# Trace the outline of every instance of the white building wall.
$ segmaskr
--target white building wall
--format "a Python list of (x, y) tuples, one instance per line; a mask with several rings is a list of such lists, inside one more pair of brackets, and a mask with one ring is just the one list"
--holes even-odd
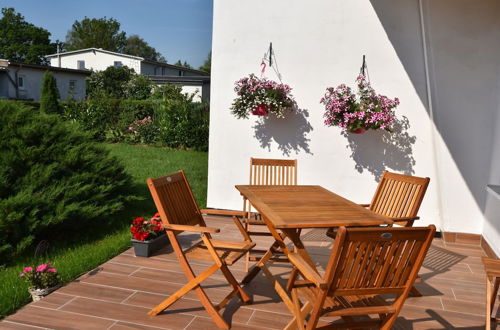
[(85, 69), (97, 71), (105, 70), (108, 66), (114, 66), (114, 61), (121, 61), (123, 65), (133, 69), (137, 73), (141, 73), (141, 62), (139, 59), (135, 59), (128, 57), (96, 51), (85, 52), (70, 54), (65, 54), (60, 56), (60, 67), (59, 64), (59, 57), (54, 57), (50, 58), (50, 65), (52, 66), (75, 69), (78, 69), (78, 61), (81, 60), (85, 61)]
[[(434, 222), (441, 230), (482, 234), (488, 175), (476, 175), (474, 171), (490, 170), (491, 158), (484, 155), (491, 152), (494, 127), (489, 123), (492, 114), (498, 110), (498, 100), (492, 101), (493, 90), (497, 85), (498, 69), (498, 45), (491, 40), (498, 35), (498, 6), (496, 1), (447, 1), (408, 0), (404, 1), (324, 0), (305, 2), (298, 0), (265, 1), (215, 0), (214, 8), (210, 143), (207, 207), (240, 209), (242, 202), (233, 185), (248, 182), (248, 159), (252, 157), (298, 158), (299, 184), (319, 184), (356, 202), (370, 202), (381, 170), (387, 170), (432, 178), (420, 212), (422, 226)], [(323, 110), (319, 101), (327, 87), (347, 83), (353, 87), (363, 54), (366, 54), (371, 82), (378, 93), (401, 99), (397, 115), (408, 119), (409, 127), (400, 134), (370, 132), (360, 135), (342, 136), (339, 128), (323, 126)], [(253, 72), (259, 75), (262, 56), (268, 48), (272, 41), (283, 82), (290, 85), (301, 112), (280, 120), (274, 118), (238, 120), (229, 113), (234, 96), (234, 81)], [(266, 69), (266, 76), (271, 79), (279, 79), (270, 67)], [(479, 111), (478, 124), (469, 115), (473, 111)], [(481, 54), (484, 45), (491, 55)], [(483, 137), (480, 126), (488, 127)], [(467, 76), (475, 78), (467, 82)]]
[[(39, 69), (27, 68), (23, 67), (17, 71), (16, 68), (11, 69), (9, 73), (15, 82), (15, 75), (14, 73), (16, 70), (18, 75), (24, 77), (24, 88), (19, 88), (19, 99), (32, 99), (35, 101), (40, 101), (42, 83), (45, 70)], [(60, 96), (63, 101), (67, 100), (70, 94), (69, 84), (71, 80), (75, 81), (76, 83), (73, 95), (75, 100), (84, 100), (86, 93), (86, 75), (66, 72), (61, 72), (53, 71), (52, 73), (55, 77)], [(16, 89), (9, 80), (8, 87), (9, 98), (16, 98)]]

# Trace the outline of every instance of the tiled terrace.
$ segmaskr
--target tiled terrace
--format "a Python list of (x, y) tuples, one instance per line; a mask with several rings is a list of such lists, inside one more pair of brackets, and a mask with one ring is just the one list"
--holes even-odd
[[(150, 258), (138, 258), (130, 249), (36, 303), (29, 304), (0, 323), (0, 329), (28, 329), (43, 328), (66, 329), (215, 329), (213, 322), (192, 292), (159, 316), (151, 317), (146, 315), (147, 311), (183, 285), (186, 281), (174, 254), (168, 249)], [(436, 238), (420, 273), (425, 282), (416, 285), (425, 297), (408, 299), (394, 329), (484, 329), (485, 292), (484, 273), (481, 258), (484, 254), (480, 247), (446, 243)], [(267, 280), (261, 273), (246, 289), (254, 298), (253, 305), (242, 305), (234, 298), (223, 311), (223, 315), (232, 325), (232, 329), (280, 329), (292, 318)], [(330, 251), (331, 242), (324, 234), (324, 230), (314, 230), (302, 233), (304, 240), (315, 260), (320, 264), (324, 264)], [(220, 274), (203, 283), (210, 297), (217, 303), (230, 289)], [(231, 219), (218, 217), (207, 217), (207, 224), (212, 227), (220, 227), (224, 239), (239, 238)], [(285, 281), (290, 268), (284, 264), (276, 264), (270, 269)], [(244, 276), (244, 262), (240, 261), (231, 268), (238, 280)], [(193, 260), (192, 264), (196, 272), (204, 268), (205, 263)], [(184, 232), (183, 239), (189, 242), (198, 236)], [(265, 244), (266, 238), (262, 238), (259, 243)]]

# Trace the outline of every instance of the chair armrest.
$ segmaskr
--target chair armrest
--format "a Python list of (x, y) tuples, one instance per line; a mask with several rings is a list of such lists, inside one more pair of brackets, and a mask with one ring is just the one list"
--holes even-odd
[(389, 219), (393, 221), (408, 221), (417, 220), (420, 218), (417, 216), (413, 217), (386, 217)]
[(318, 287), (322, 288), (322, 289), (326, 288), (327, 284), (323, 279), (312, 266), (307, 263), (303, 258), (303, 257), (296, 253), (289, 253), (288, 257), (290, 261), (300, 272), (305, 278), (313, 283)]
[(222, 215), (237, 216), (244, 217), (246, 212), (242, 211), (230, 210), (214, 209), (202, 209), (200, 210), (201, 214), (212, 215)]
[(164, 224), (163, 227), (164, 229), (172, 231), (187, 231), (205, 233), (217, 233), (221, 232), (219, 228), (208, 227), (194, 226), (187, 225), (169, 224)]
[(360, 206), (364, 207), (368, 207), (372, 204), (357, 204)]

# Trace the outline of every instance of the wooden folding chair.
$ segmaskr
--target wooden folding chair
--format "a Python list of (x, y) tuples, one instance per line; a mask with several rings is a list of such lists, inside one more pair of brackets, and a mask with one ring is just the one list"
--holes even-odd
[[(294, 317), (285, 329), (341, 328), (372, 328), (391, 329), (412, 287), (435, 233), (435, 226), (420, 228), (389, 227), (367, 228), (339, 228), (324, 276), (320, 276), (318, 272), (297, 253), (292, 253), (289, 258), (305, 280), (295, 280), (292, 284), (292, 297), (295, 310)], [(319, 323), (321, 316), (335, 316), (343, 319), (327, 323)], [(368, 318), (367, 315), (378, 315), (378, 318)], [(300, 298), (306, 301), (302, 306)], [(360, 319), (361, 314), (366, 317)]]
[[(218, 327), (228, 329), (229, 325), (220, 315), (218, 311), (231, 300), (236, 293), (244, 303), (250, 303), (251, 299), (240, 286), (228, 268), (243, 256), (255, 246), (239, 221), (237, 217), (233, 217), (234, 222), (242, 235), (244, 240), (240, 242), (225, 241), (212, 239), (211, 233), (218, 233), (220, 229), (207, 227), (194, 198), (191, 189), (183, 171), (176, 173), (155, 179), (148, 179), (147, 183), (167, 234), (181, 266), (189, 282), (180, 289), (150, 311), (148, 315), (157, 315), (191, 290), (194, 290), (204, 307)], [(215, 307), (199, 284), (206, 279), (219, 269), (234, 289)], [(179, 243), (177, 235), (184, 231), (200, 233), (201, 241), (184, 250)], [(188, 258), (207, 260), (213, 260), (213, 264), (196, 277), (189, 263)]]
[[(249, 185), (297, 185), (297, 159), (276, 159), (250, 158), (250, 174)], [(255, 236), (272, 236), (266, 227), (262, 230), (255, 230), (266, 225), (259, 214), (252, 211), (252, 207), (244, 197), (243, 209), (245, 213), (244, 219), (245, 229), (250, 237)], [(262, 257), (254, 255), (256, 253), (262, 255), (268, 250), (254, 249), (247, 253), (246, 262), (246, 270), (248, 271), (250, 261), (257, 261)], [(276, 257), (274, 261), (287, 261)]]

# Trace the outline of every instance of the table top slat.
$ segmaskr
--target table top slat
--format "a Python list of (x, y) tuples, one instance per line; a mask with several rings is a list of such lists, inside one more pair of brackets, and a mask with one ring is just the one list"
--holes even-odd
[(387, 224), (392, 224), (392, 221), (340, 196), (320, 186), (314, 185), (274, 186), (244, 185), (237, 185), (236, 189), (249, 200), (251, 204), (277, 228), (323, 228), (345, 226), (363, 226)]

